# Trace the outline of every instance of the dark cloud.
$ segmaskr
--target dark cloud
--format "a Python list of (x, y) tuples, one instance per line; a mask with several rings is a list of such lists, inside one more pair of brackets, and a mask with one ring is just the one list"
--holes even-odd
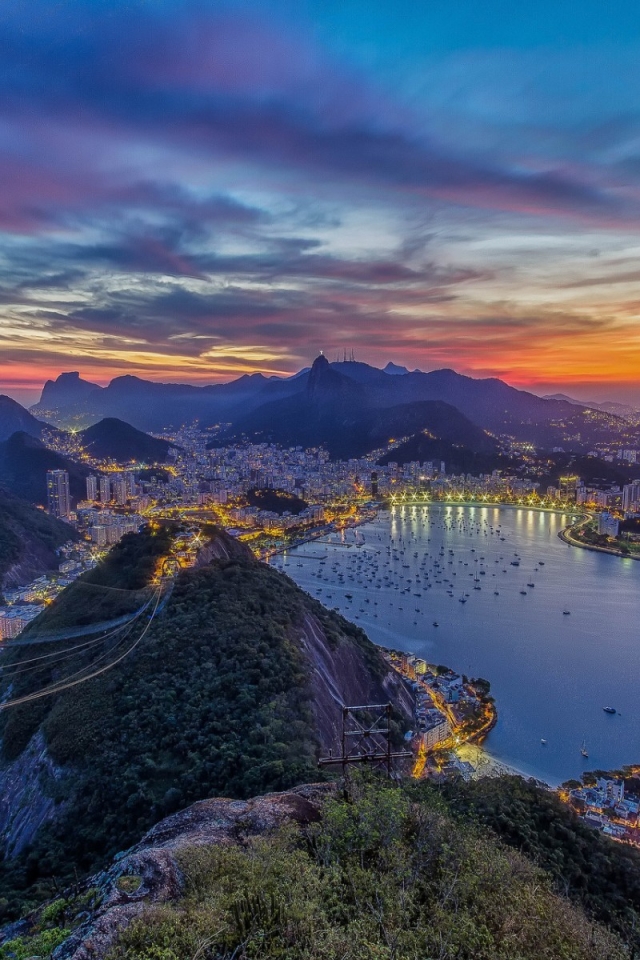
[[(262, 169), (264, 176), (277, 176), (283, 167), (308, 181), (319, 177), (346, 185), (368, 186), (468, 205), (544, 214), (549, 213), (606, 219), (637, 216), (637, 209), (626, 210), (615, 196), (565, 170), (529, 171), (477, 160), (414, 134), (408, 116), (393, 122), (381, 106), (374, 120), (370, 111), (371, 94), (328, 62), (305, 63), (302, 38), (275, 31), (250, 14), (214, 15), (208, 7), (187, 2), (154, 10), (146, 5), (114, 2), (108, 11), (90, 3), (70, 2), (55, 7), (33, 0), (46, 16), (29, 18), (31, 30), (26, 36), (18, 16), (0, 22), (3, 62), (0, 72), (6, 121), (18, 121), (30, 134), (30, 145), (0, 175), (6, 228), (28, 229), (55, 216), (56, 208), (73, 209), (100, 196), (116, 201), (118, 189), (86, 146), (69, 158), (74, 142), (107, 136), (142, 149), (145, 143), (170, 144), (173, 149), (219, 160), (227, 157)], [(120, 193), (171, 207), (171, 195), (154, 196), (155, 186), (134, 184)], [(193, 211), (197, 219), (207, 215), (206, 207)], [(185, 201), (176, 188), (175, 206)], [(28, 189), (14, 189), (20, 178)], [(49, 162), (41, 164), (44, 148)]]

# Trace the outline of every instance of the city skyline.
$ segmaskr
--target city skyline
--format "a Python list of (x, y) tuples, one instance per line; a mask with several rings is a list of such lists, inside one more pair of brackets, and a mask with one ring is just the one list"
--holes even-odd
[(495, 376), (537, 394), (564, 392), (585, 401), (611, 399), (640, 405), (637, 253), (640, 246), (640, 166), (638, 161), (640, 26), (631, 4), (621, 3), (604, 18), (596, 2), (515, 9), (498, 0), (482, 4), (460, 0), (442, 10), (409, 4), (313, 2), (134, 3), (73, 0), (53, 7), (38, 0), (6, 9), (0, 18), (3, 48), (2, 181), (0, 188), (0, 391), (33, 403), (44, 381), (70, 369), (99, 384), (126, 373), (164, 382), (212, 383), (252, 372), (286, 376), (309, 364), (322, 347), (331, 358), (354, 348), (358, 359), (381, 367), (389, 361), (428, 371), (448, 366), (473, 377)]

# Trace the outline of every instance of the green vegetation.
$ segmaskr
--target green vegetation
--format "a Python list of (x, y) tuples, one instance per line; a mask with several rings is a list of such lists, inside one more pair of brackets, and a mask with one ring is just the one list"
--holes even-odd
[(123, 933), (108, 960), (181, 960), (186, 957), (233, 958), (240, 960), (329, 960), (336, 957), (354, 960), (436, 958), (450, 960), (620, 960), (628, 954), (613, 933), (587, 919), (583, 911), (553, 890), (548, 876), (522, 856), (471, 824), (459, 824), (434, 793), (427, 792), (416, 801), (407, 791), (387, 786), (360, 786), (350, 800), (330, 800), (325, 806), (322, 821), (301, 832), (289, 827), (267, 837), (254, 838), (244, 847), (197, 847), (178, 854), (187, 882), (186, 894), (179, 902), (150, 909)]
[[(494, 830), (503, 842), (519, 850), (551, 874), (559, 890), (582, 905), (593, 918), (609, 925), (635, 946), (636, 954), (640, 953), (640, 851), (628, 846), (616, 843), (586, 825), (554, 794), (518, 777), (502, 777), (497, 779), (487, 778), (467, 783), (457, 780), (442, 786), (441, 790), (452, 811), (466, 820), (471, 817)], [(426, 785), (416, 789), (420, 792), (433, 789)]]
[[(6, 915), (13, 915), (48, 892), (52, 876), (68, 883), (75, 869), (84, 874), (131, 844), (162, 817), (197, 800), (214, 795), (248, 797), (317, 778), (317, 746), (308, 666), (295, 635), (306, 613), (312, 612), (321, 620), (330, 645), (355, 644), (378, 678), (385, 671), (381, 659), (362, 631), (322, 607), (276, 571), (251, 559), (219, 561), (180, 573), (165, 608), (135, 653), (109, 672), (58, 695), (28, 703), (1, 714), (4, 759), (17, 758), (37, 730), (43, 733), (51, 758), (67, 772), (51, 787), (65, 806), (58, 819), (40, 830), (31, 850), (6, 863), (0, 874), (0, 895), (7, 899)], [(170, 543), (169, 534), (164, 530), (126, 537), (101, 566), (69, 590), (31, 627), (31, 634), (103, 620), (140, 607), (140, 590)], [(14, 679), (13, 697), (41, 688), (56, 677), (56, 664), (21, 673)], [(64, 664), (65, 676), (108, 651), (107, 642), (82, 649)], [(18, 664), (21, 657), (35, 657), (44, 648), (35, 646), (9, 648), (7, 664)]]
[(36, 572), (41, 572), (52, 566), (56, 560), (55, 550), (64, 543), (78, 538), (72, 527), (53, 518), (24, 501), (0, 488), (0, 594), (4, 577), (11, 567), (21, 562), (27, 550), (34, 559)]
[(598, 547), (610, 550), (616, 550), (626, 556), (640, 554), (640, 543), (628, 540), (620, 536), (614, 539), (610, 539), (607, 535), (598, 534), (597, 529), (597, 521), (591, 520), (585, 523), (579, 523), (569, 531), (572, 537), (576, 540), (588, 546)]
[(140, 888), (142, 884), (142, 877), (135, 875), (123, 875), (118, 878), (116, 885), (121, 892), (132, 895), (136, 893)]
[(0, 960), (25, 960), (36, 957), (44, 958), (49, 957), (58, 946), (66, 940), (74, 929), (89, 916), (90, 912), (96, 909), (100, 902), (100, 895), (97, 890), (90, 888), (81, 894), (54, 900), (41, 910), (36, 920), (30, 924), (28, 933), (6, 940), (0, 947)]

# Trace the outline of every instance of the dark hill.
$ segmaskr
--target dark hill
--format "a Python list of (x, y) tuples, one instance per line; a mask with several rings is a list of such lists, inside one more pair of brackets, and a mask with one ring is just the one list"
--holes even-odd
[(305, 500), (286, 491), (272, 488), (252, 488), (246, 492), (246, 499), (250, 506), (255, 506), (262, 510), (270, 511), (281, 515), (288, 513), (295, 515), (299, 514), (309, 506)]
[(69, 540), (78, 539), (73, 527), (56, 519), (0, 488), (0, 596), (3, 588), (22, 585), (50, 569), (57, 569), (59, 561), (55, 550)]
[(105, 418), (79, 434), (84, 449), (91, 456), (100, 460), (112, 460), (122, 464), (131, 462), (142, 463), (164, 463), (167, 459), (171, 446), (167, 441), (155, 438), (116, 418)]
[(403, 465), (410, 462), (445, 461), (447, 473), (460, 474), (470, 473), (474, 475), (489, 473), (495, 469), (506, 470), (513, 469), (516, 465), (510, 458), (499, 453), (495, 442), (475, 445), (467, 441), (456, 442), (431, 436), (428, 431), (419, 431), (384, 455), (378, 462), (383, 465), (393, 462)]
[[(246, 548), (220, 533), (205, 554), (209, 564), (181, 572), (168, 602), (134, 653), (112, 670), (64, 693), (1, 713), (4, 768), (0, 776), (0, 829), (6, 852), (17, 853), (35, 833), (27, 878), (22, 874), (25, 858), (4, 864), (0, 895), (22, 884), (35, 885), (48, 873), (72, 877), (74, 868), (83, 872), (132, 842), (163, 815), (186, 804), (216, 794), (242, 798), (318, 776), (316, 764), (319, 749), (334, 746), (341, 717), (340, 702), (396, 702), (403, 711), (410, 704), (406, 692), (362, 631), (313, 600), (284, 575), (254, 560)], [(168, 534), (162, 531), (125, 537), (96, 570), (70, 587), (31, 627), (26, 637), (116, 617), (140, 604), (140, 593), (119, 592), (126, 586), (139, 590), (169, 546)], [(113, 639), (87, 647), (87, 635), (78, 639), (78, 656), (68, 657), (69, 640), (60, 643), (67, 659), (27, 673), (14, 674), (12, 697), (25, 694), (100, 657), (109, 656)], [(55, 650), (50, 641), (46, 646), (8, 647), (3, 662), (5, 683), (26, 659)], [(43, 787), (15, 792), (16, 779)]]
[[(363, 384), (357, 383), (340, 371), (350, 363), (331, 366), (323, 356), (316, 360), (308, 377), (300, 379), (302, 388), (293, 396), (267, 404), (237, 422), (231, 430), (216, 439), (217, 445), (245, 437), (249, 440), (273, 442), (286, 446), (302, 445), (306, 447), (323, 446), (336, 458), (356, 457), (387, 444), (391, 438), (407, 436), (419, 430), (427, 430), (432, 437), (468, 447), (476, 452), (491, 453), (497, 450), (496, 442), (451, 405), (437, 401), (422, 401), (381, 408), (372, 407)], [(380, 377), (389, 378), (378, 371)]]
[[(562, 401), (548, 400), (515, 389), (496, 379), (475, 380), (448, 369), (427, 374), (417, 371), (398, 375), (352, 361), (330, 363), (322, 355), (314, 363), (310, 371), (284, 383), (267, 385), (248, 411), (240, 409), (230, 412), (231, 428), (217, 438), (217, 444), (242, 438), (275, 442), (287, 446), (325, 446), (334, 457), (358, 456), (385, 443), (389, 436), (408, 436), (424, 429), (430, 430), (441, 443), (468, 447), (470, 455), (491, 453), (486, 432), (516, 436), (543, 446), (567, 444), (567, 448), (582, 449), (608, 437), (628, 437), (628, 424), (604, 413), (596, 420), (585, 409)], [(448, 428), (434, 406), (427, 417), (429, 403), (456, 410), (457, 424), (451, 412)], [(475, 438), (462, 439), (458, 433), (463, 421), (467, 421), (464, 432), (475, 426)]]
[(8, 396), (0, 395), (0, 443), (15, 433), (21, 431), (34, 437), (40, 437), (46, 425), (39, 421), (17, 402)]
[(0, 445), (0, 483), (16, 495), (36, 504), (47, 505), (46, 486), (46, 474), (49, 469), (65, 469), (69, 474), (71, 497), (76, 500), (84, 499), (86, 492), (86, 478), (90, 472), (85, 466), (76, 463), (48, 448), (39, 440), (22, 432), (17, 432)]

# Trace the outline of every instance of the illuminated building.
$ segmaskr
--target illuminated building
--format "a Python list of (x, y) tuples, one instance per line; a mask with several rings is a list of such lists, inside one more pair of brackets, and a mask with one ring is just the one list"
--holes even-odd
[(622, 496), (622, 508), (625, 513), (636, 513), (640, 512), (640, 481), (637, 480), (623, 487)]
[(110, 502), (111, 498), (111, 481), (108, 476), (100, 477), (100, 482), (99, 486), (100, 490), (100, 502), (105, 503)]
[(10, 639), (18, 636), (31, 620), (35, 619), (44, 608), (43, 604), (28, 606), (8, 607), (0, 609), (0, 639)]
[(577, 490), (580, 480), (577, 476), (572, 475), (560, 477), (560, 488), (559, 486), (561, 500), (569, 501), (575, 501), (576, 499)]
[(70, 494), (69, 487), (69, 476), (67, 471), (63, 470), (49, 470), (46, 475), (47, 495), (47, 502), (48, 512), (53, 516), (59, 518), (68, 518), (71, 512)]
[(96, 475), (90, 475), (86, 480), (86, 500), (95, 502), (97, 499), (98, 483)]
[(448, 720), (440, 714), (422, 734), (422, 740), (424, 745), (427, 750), (432, 749), (439, 743), (443, 742), (450, 736), (451, 730)]
[(619, 530), (619, 521), (606, 511), (602, 511), (598, 517), (598, 526), (597, 530), (598, 534), (610, 537), (617, 537)]
[(126, 478), (119, 478), (114, 481), (113, 486), (114, 497), (118, 505), (122, 505), (126, 504), (128, 497), (128, 486)]

